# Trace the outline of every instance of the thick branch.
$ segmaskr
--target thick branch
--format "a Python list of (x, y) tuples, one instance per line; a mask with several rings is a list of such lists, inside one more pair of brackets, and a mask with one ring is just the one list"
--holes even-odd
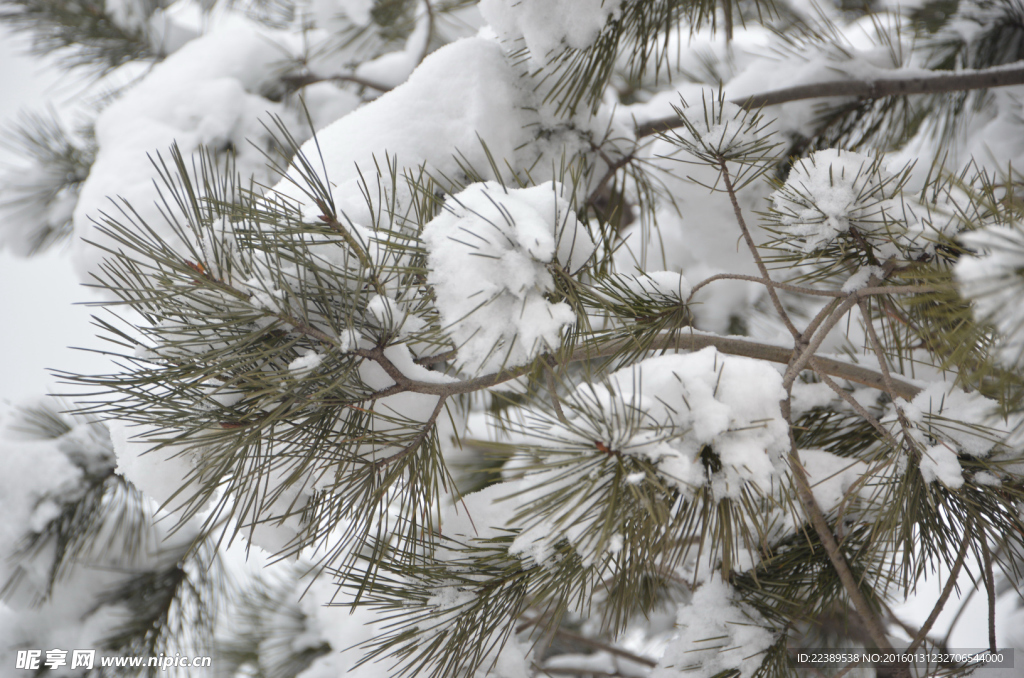
[[(793, 348), (759, 343), (738, 338), (686, 332), (664, 332), (647, 345), (648, 351), (683, 350), (698, 350), (711, 346), (723, 353), (790, 365), (793, 358)], [(387, 395), (404, 391), (443, 396), (451, 396), (473, 392), (496, 386), (529, 373), (533, 368), (532, 363), (467, 380), (441, 383), (416, 381), (406, 378), (377, 348), (352, 352), (375, 361), (398, 383), (387, 389)], [(832, 376), (881, 390), (888, 390), (883, 376), (877, 371), (857, 365), (814, 355), (814, 369)], [(576, 349), (566, 362), (576, 362), (610, 357), (635, 347), (635, 342), (630, 337), (596, 342)], [(921, 391), (920, 387), (893, 377), (891, 393), (908, 400), (912, 399)]]
[[(794, 349), (731, 337), (684, 332), (664, 332), (648, 344), (648, 351), (683, 350), (698, 350), (711, 346), (723, 353), (790, 365)], [(353, 353), (378, 361), (398, 384), (394, 387), (389, 387), (387, 395), (403, 391), (445, 396), (450, 396), (473, 392), (498, 385), (529, 373), (534, 367), (529, 364), (463, 381), (441, 383), (417, 381), (405, 378), (396, 368), (394, 375), (379, 358), (391, 363), (371, 350), (360, 350)], [(877, 371), (857, 365), (814, 355), (814, 369), (825, 374), (881, 390), (888, 390), (882, 375)], [(610, 357), (635, 347), (633, 339), (624, 338), (603, 341), (578, 348), (572, 353), (567, 362), (576, 362)], [(911, 401), (921, 390), (920, 386), (892, 377), (892, 394)]]
[[(753, 109), (795, 101), (820, 98), (845, 97), (876, 99), (887, 96), (898, 96), (918, 94), (933, 94), (1019, 85), (1024, 84), (1024, 65), (1015, 65), (1011, 67), (996, 67), (987, 69), (932, 73), (924, 74), (920, 71), (910, 71), (916, 74), (866, 80), (849, 79), (794, 86), (754, 95), (731, 101), (747, 109)], [(636, 129), (637, 139), (680, 127), (682, 123), (678, 116), (671, 116), (642, 123)]]
[[(698, 350), (712, 345), (722, 353), (742, 356), (784, 364), (789, 364), (793, 356), (793, 349), (774, 345), (757, 343), (743, 339), (706, 334), (684, 333), (664, 333), (649, 346), (651, 350), (677, 349), (682, 350)], [(879, 372), (861, 366), (819, 356), (814, 356), (815, 368), (829, 375), (885, 391), (885, 383)], [(624, 339), (602, 344), (598, 349), (578, 349), (573, 355), (573, 360), (611, 356), (629, 347), (631, 341)], [(922, 389), (908, 382), (893, 378), (894, 393), (910, 401)]]

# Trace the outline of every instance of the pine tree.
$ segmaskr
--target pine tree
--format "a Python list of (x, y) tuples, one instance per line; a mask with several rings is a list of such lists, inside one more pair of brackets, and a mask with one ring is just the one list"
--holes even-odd
[[(968, 580), (988, 602), (988, 650), (997, 655), (996, 600), (1019, 597), (1024, 540), (1021, 424), (1024, 420), (1024, 193), (1014, 164), (1023, 153), (1024, 4), (1016, 0), (833, 3), (819, 8), (798, 0), (360, 0), (203, 3), (7, 0), (0, 17), (106, 93), (91, 116), (70, 126), (59, 114), (28, 116), (9, 136), (33, 164), (7, 179), (0, 243), (28, 255), (74, 235), (75, 262), (103, 297), (96, 323), (111, 345), (109, 375), (62, 372), (68, 403), (24, 408), (0, 475), (11, 526), (4, 545), (3, 671), (32, 648), (95, 646), (102, 656), (214, 656), (211, 669), (169, 666), (181, 675), (266, 676), (609, 676), (966, 675), (978, 667), (968, 659), (849, 661), (857, 653), (939, 655), (953, 649), (936, 621)], [(936, 577), (941, 588), (924, 623), (908, 624), (893, 607)], [(70, 674), (163, 674), (164, 669), (97, 666)], [(802, 647), (834, 652), (826, 664), (799, 660)]]

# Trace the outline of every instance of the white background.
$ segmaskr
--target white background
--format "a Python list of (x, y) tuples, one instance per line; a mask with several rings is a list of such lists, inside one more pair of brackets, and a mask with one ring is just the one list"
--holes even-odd
[[(90, 324), (92, 310), (76, 304), (93, 298), (89, 290), (80, 286), (71, 268), (70, 259), (63, 247), (31, 259), (19, 258), (0, 250), (0, 411), (6, 420), (9, 406), (52, 392), (62, 392), (62, 388), (46, 369), (104, 369), (105, 360), (68, 348), (72, 346), (102, 347), (102, 343), (95, 339)], [(21, 38), (0, 30), (0, 126), (6, 129), (21, 110), (43, 111), (48, 104), (59, 110), (69, 108), (81, 94), (82, 85), (78, 77), (68, 76), (40, 61), (24, 56), (26, 44)], [(0, 162), (6, 167), (17, 167), (18, 159), (9, 148), (0, 148)]]

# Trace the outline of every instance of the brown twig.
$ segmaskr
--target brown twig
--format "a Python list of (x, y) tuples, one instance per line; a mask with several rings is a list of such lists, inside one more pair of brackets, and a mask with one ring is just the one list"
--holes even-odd
[[(816, 329), (813, 338), (807, 338), (807, 330), (798, 337), (798, 349), (794, 349), (798, 359), (790, 362), (784, 377), (784, 387), (789, 388), (800, 372), (807, 368), (809, 362), (812, 358), (817, 359), (828, 374), (848, 378), (832, 371), (832, 367), (826, 364), (825, 359), (817, 358), (814, 353), (840, 319), (864, 298), (880, 294), (901, 293), (916, 293), (923, 289), (934, 290), (927, 286), (894, 286), (892, 287), (869, 287), (849, 293), (844, 301), (836, 307), (826, 319), (822, 320), (831, 308), (832, 304), (826, 307), (811, 323), (810, 328), (820, 323), (821, 327)], [(897, 395), (909, 401), (920, 392), (920, 388), (911, 386), (890, 376), (889, 384), (879, 372), (869, 371), (874, 375), (878, 376), (881, 381), (868, 384), (857, 379), (852, 380), (886, 391), (891, 385), (894, 390), (889, 395)]]
[[(666, 332), (654, 340), (649, 347), (651, 351), (667, 350), (698, 350), (712, 345), (722, 353), (737, 355), (779, 363), (788, 364), (793, 357), (793, 350), (788, 348), (752, 342), (736, 338), (690, 333)], [(874, 370), (824, 357), (814, 357), (820, 369), (830, 375), (882, 390), (885, 386), (880, 374)], [(599, 348), (582, 347), (573, 352), (569, 361), (576, 361), (613, 356), (634, 342), (631, 338), (602, 343)], [(898, 395), (911, 400), (920, 391), (920, 387), (894, 378), (893, 387)], [(500, 383), (496, 375), (490, 375), (479, 380)], [(524, 374), (527, 369), (519, 368)]]
[[(709, 284), (721, 280), (735, 280), (753, 282), (761, 284), (767, 284), (763, 278), (749, 275), (721, 273), (713, 275), (694, 285), (686, 301), (688, 304), (697, 291)], [(836, 297), (842, 298), (846, 296), (845, 292), (829, 290), (820, 290), (791, 284), (772, 281), (771, 284), (776, 288), (791, 292), (813, 296)]]
[(423, 423), (420, 431), (413, 437), (412, 441), (401, 450), (382, 459), (376, 460), (373, 462), (375, 469), (379, 469), (403, 458), (415, 450), (427, 437), (430, 433), (445, 404), (446, 398), (442, 395), (438, 400), (437, 404), (428, 419)]
[[(655, 667), (658, 663), (655, 661), (609, 644), (604, 643), (557, 626), (554, 634), (560, 637), (594, 649), (604, 651), (608, 653), (648, 667)], [(541, 620), (537, 618), (524, 616), (522, 619), (531, 624), (538, 624)]]
[(774, 284), (753, 240), (742, 213), (730, 175), (725, 158), (719, 157), (721, 175), (733, 208), (734, 214), (748, 248), (754, 259), (775, 309), (786, 326), (797, 340), (801, 334), (794, 325), (783, 307), (775, 289)]
[[(858, 80), (848, 79), (794, 86), (732, 100), (733, 103), (749, 110), (801, 100), (838, 97), (851, 97), (865, 99), (876, 99), (888, 96), (902, 96), (918, 94), (933, 94), (1019, 85), (1024, 84), (1024, 66), (1014, 66), (965, 71), (932, 73), (915, 77), (894, 77)], [(684, 124), (677, 115), (653, 120), (637, 125), (635, 132), (638, 139), (680, 127)]]
[(860, 416), (891, 444), (894, 450), (898, 450), (900, 445), (891, 432), (887, 429), (845, 390), (829, 377), (827, 373), (819, 369), (817, 357), (810, 360), (810, 366), (821, 380), (842, 399)]
[(996, 614), (996, 594), (994, 582), (993, 567), (991, 553), (988, 544), (986, 536), (983, 531), (980, 540), (984, 571), (984, 581), (988, 602), (988, 626), (989, 648), (990, 652), (996, 653), (998, 649), (997, 645), (995, 616)]
[[(742, 356), (789, 365), (793, 357), (794, 349), (715, 335), (667, 331), (654, 338), (646, 348), (650, 351), (679, 350), (698, 350), (711, 346), (723, 353)], [(473, 392), (501, 384), (529, 373), (533, 368), (532, 364), (523, 365), (468, 380), (441, 383), (416, 381), (406, 377), (384, 356), (382, 349), (360, 349), (351, 352), (356, 355), (377, 361), (394, 380), (397, 374), (399, 387), (388, 387), (386, 395), (404, 391), (436, 395), (451, 396)], [(832, 376), (882, 390), (886, 388), (880, 372), (857, 365), (819, 356), (814, 356), (819, 370)], [(601, 341), (579, 347), (568, 357), (567, 363), (611, 357), (635, 345), (634, 338), (621, 338)], [(922, 388), (892, 377), (893, 392), (901, 397), (911, 400)]]
[[(869, 635), (878, 648), (884, 650), (892, 649), (883, 624), (869, 604), (858, 584), (857, 580), (850, 569), (845, 557), (814, 496), (807, 477), (802, 465), (791, 428), (790, 435), (790, 466), (796, 486), (798, 497), (805, 514), (819, 538), (833, 567), (857, 614), (862, 620)], [(782, 401), (784, 418), (788, 421), (792, 420), (789, 399)]]
[[(789, 364), (783, 378), (783, 385), (787, 390), (791, 388), (800, 372), (807, 367), (810, 360), (815, 357), (815, 352), (833, 328), (849, 310), (855, 306), (858, 300), (855, 292), (843, 302), (823, 321), (813, 337), (804, 338), (803, 334), (799, 335), (800, 349), (794, 351), (794, 358)], [(881, 384), (885, 386), (884, 379)]]
[(337, 74), (322, 76), (310, 73), (285, 76), (281, 80), (291, 93), (305, 87), (322, 82), (346, 82), (382, 92), (389, 92), (393, 87), (376, 81), (351, 74)]

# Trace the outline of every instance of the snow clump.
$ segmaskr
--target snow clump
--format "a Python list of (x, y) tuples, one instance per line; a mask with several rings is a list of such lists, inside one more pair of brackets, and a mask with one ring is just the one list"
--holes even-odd
[(689, 113), (691, 108), (683, 101), (682, 107), (673, 107), (677, 114), (685, 120), (685, 128), (679, 133), (682, 141), (699, 155), (709, 154), (713, 157), (720, 155), (742, 155), (744, 151), (749, 151), (758, 147), (763, 138), (757, 116), (753, 116), (737, 105), (728, 101), (716, 102), (709, 106), (706, 101), (702, 109), (693, 108), (695, 112)]
[[(911, 425), (910, 434), (922, 452), (919, 465), (920, 472), (926, 483), (938, 481), (950, 489), (959, 489), (965, 482), (963, 471), (958, 459), (959, 454), (980, 458), (985, 458), (1004, 448), (1006, 438), (1013, 427), (999, 416), (997, 403), (975, 392), (968, 393), (958, 388), (949, 388), (939, 381), (930, 385), (901, 407), (905, 418)], [(893, 405), (880, 422), (897, 435), (901, 427)]]
[(446, 200), (443, 211), (423, 228), (422, 237), (428, 251), (428, 282), (433, 286), (442, 323), (458, 349), (458, 364), (463, 370), (475, 374), (525, 364), (541, 353), (558, 346), (562, 329), (577, 320), (571, 307), (564, 302), (552, 303), (546, 297), (556, 289), (549, 265), (557, 264), (572, 272), (583, 266), (595, 250), (593, 237), (562, 198), (562, 185), (550, 182), (524, 189), (506, 189), (496, 182), (476, 183)]
[(666, 652), (651, 674), (652, 678), (708, 677), (738, 670), (741, 677), (746, 678), (755, 674), (764, 659), (763, 655), (774, 642), (774, 636), (765, 628), (766, 622), (759, 614), (734, 599), (734, 590), (717, 576), (704, 582), (695, 592), (689, 605), (680, 607), (677, 618), (678, 633), (668, 644)]
[[(772, 367), (756, 360), (720, 354), (715, 348), (709, 347), (695, 353), (661, 356), (649, 359), (612, 375), (611, 384), (622, 396), (648, 415), (657, 428), (666, 425), (684, 433), (678, 438), (642, 450), (675, 485), (688, 494), (698, 485), (708, 482), (717, 498), (740, 497), (746, 484), (765, 488), (786, 471), (780, 457), (789, 445), (787, 428), (778, 404), (785, 396), (781, 375)], [(706, 469), (701, 453), (707, 446), (721, 464), (719, 470)]]
[(936, 445), (925, 450), (922, 455), (919, 468), (922, 476), (926, 483), (938, 481), (950, 489), (955, 490), (963, 486), (964, 482), (963, 471), (960, 465), (955, 451), (943, 445)]
[(502, 39), (509, 41), (523, 39), (533, 58), (543, 63), (561, 54), (565, 49), (585, 50), (595, 42), (610, 18), (621, 15), (621, 0), (482, 0), (480, 7), (481, 14)]
[[(898, 222), (894, 215), (900, 214), (899, 201), (893, 199), (899, 188), (899, 180), (870, 157), (856, 153), (827, 149), (800, 160), (794, 165), (784, 186), (771, 195), (773, 220), (794, 238), (791, 245), (794, 249), (809, 253), (823, 249), (855, 227), (866, 238), (878, 231), (882, 231), (888, 241), (892, 241), (891, 234), (884, 234)], [(876, 252), (884, 259), (899, 253), (890, 243), (882, 243)], [(877, 238), (872, 244), (879, 245)]]
[[(784, 456), (789, 444), (788, 429), (778, 405), (785, 393), (780, 372), (758, 360), (724, 355), (711, 346), (698, 352), (654, 357), (614, 373), (603, 386), (582, 385), (568, 399), (567, 422), (546, 420), (540, 412), (511, 427), (509, 440), (520, 449), (503, 467), (504, 483), (494, 487), (503, 502), (497, 525), (521, 528), (508, 552), (543, 566), (556, 562), (559, 542), (565, 538), (588, 565), (596, 562), (604, 552), (621, 548), (621, 541), (600, 539), (603, 529), (613, 530), (601, 508), (602, 493), (581, 490), (596, 487), (595, 467), (585, 461), (597, 453), (620, 458), (628, 469), (633, 459), (651, 463), (661, 478), (657, 483), (687, 500), (706, 487), (716, 500), (742, 497), (746, 491), (766, 492), (788, 472)], [(563, 507), (531, 518), (533, 508), (544, 504), (545, 498), (559, 492), (580, 495)], [(646, 473), (635, 469), (621, 478), (625, 485), (641, 486), (646, 482)], [(469, 502), (476, 526), (492, 514), (478, 509), (475, 502)], [(595, 421), (614, 422), (607, 427)]]

